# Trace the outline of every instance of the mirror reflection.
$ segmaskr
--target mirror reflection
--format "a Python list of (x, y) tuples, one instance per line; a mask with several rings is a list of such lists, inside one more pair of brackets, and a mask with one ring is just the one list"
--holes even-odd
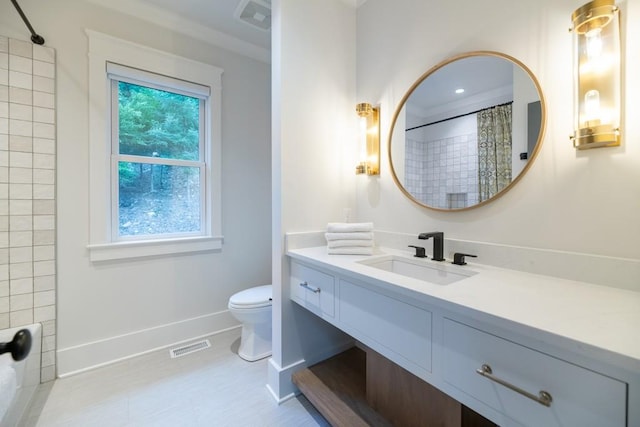
[(417, 81), (404, 97), (395, 113), (389, 144), (389, 153), (394, 179), (406, 195), (421, 205), (438, 210), (459, 210), (479, 206), (497, 197), (510, 188), (528, 168), (540, 148), (544, 126), (544, 104), (538, 82), (530, 71), (520, 62), (506, 55), (493, 52), (474, 52), (450, 59), (430, 70)]

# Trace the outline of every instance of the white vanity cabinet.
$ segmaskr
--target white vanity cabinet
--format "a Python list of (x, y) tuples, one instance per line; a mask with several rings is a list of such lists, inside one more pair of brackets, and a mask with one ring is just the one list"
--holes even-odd
[(444, 381), (517, 422), (530, 426), (626, 427), (626, 390), (627, 384), (603, 375), (474, 328), (445, 317), (443, 323)]
[(569, 352), (545, 352), (546, 347), (541, 349), (538, 339), (530, 338), (520, 324), (512, 335), (509, 324), (486, 323), (469, 318), (468, 311), (459, 315), (459, 308), (429, 297), (418, 296), (415, 301), (405, 292), (398, 291), (391, 282), (388, 286), (372, 276), (345, 274), (342, 269), (323, 268), (299, 258), (291, 257), (291, 299), (329, 322), (380, 354), (501, 426), (616, 427), (629, 427), (628, 401), (636, 395), (628, 390), (632, 386), (614, 375), (597, 372), (593, 365), (581, 366)]

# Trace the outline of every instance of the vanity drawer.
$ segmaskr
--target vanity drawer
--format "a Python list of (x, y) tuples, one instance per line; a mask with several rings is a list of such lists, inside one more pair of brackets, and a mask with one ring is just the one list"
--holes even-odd
[(431, 372), (432, 366), (432, 313), (428, 311), (373, 291), (362, 286), (340, 279), (339, 298), (340, 298), (339, 317), (341, 327), (348, 333), (391, 360), (412, 372), (416, 375), (422, 377)]
[[(460, 323), (444, 318), (444, 368), (443, 377), (446, 382), (500, 412), (511, 419), (528, 426), (624, 427), (626, 423), (626, 383), (622, 382)], [(546, 406), (534, 400), (542, 390), (551, 395), (550, 406)], [(490, 366), (492, 379), (477, 372), (482, 370), (484, 364)], [(530, 398), (509, 388), (509, 384), (515, 386), (522, 391), (530, 393)]]
[(335, 313), (335, 279), (333, 276), (292, 261), (291, 266), (290, 283), (291, 299), (318, 315), (324, 315), (334, 317)]

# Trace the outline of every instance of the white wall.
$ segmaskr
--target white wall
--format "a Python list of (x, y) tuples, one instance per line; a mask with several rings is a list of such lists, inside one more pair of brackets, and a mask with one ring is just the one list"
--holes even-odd
[(289, 299), (288, 263), (284, 253), (284, 232), (324, 230), (328, 221), (342, 221), (344, 208), (354, 207), (355, 177), (355, 126), (357, 122), (355, 90), (355, 9), (338, 0), (276, 0), (272, 3), (273, 17), (272, 43), (273, 105), (273, 274), (274, 291), (280, 296), (274, 299), (273, 358), (270, 367), (269, 386), (278, 399), (284, 398), (293, 391), (288, 377), (289, 367), (305, 362), (305, 353), (317, 354), (320, 350), (331, 351), (327, 344), (337, 337), (337, 331), (313, 315), (294, 305)]
[[(357, 11), (357, 98), (381, 103), (381, 118), (383, 139), (381, 176), (375, 184), (358, 180), (357, 199), (357, 219), (374, 221), (376, 229), (412, 233), (439, 230), (450, 238), (640, 259), (640, 229), (637, 217), (640, 210), (640, 123), (634, 118), (640, 104), (636, 94), (640, 93), (640, 81), (632, 77), (640, 74), (640, 3), (631, 1), (622, 3), (623, 45), (627, 52), (623, 59), (624, 91), (623, 146), (576, 152), (568, 138), (572, 131), (572, 41), (568, 30), (571, 13), (581, 4), (567, 0), (523, 0), (516, 3), (506, 0), (442, 2), (436, 3), (419, 0), (369, 0)], [(547, 103), (547, 127), (542, 150), (527, 174), (504, 196), (486, 206), (464, 212), (446, 213), (431, 211), (413, 204), (395, 186), (389, 171), (386, 142), (392, 114), (405, 92), (424, 71), (450, 56), (474, 50), (492, 50), (504, 52), (520, 60), (530, 68), (540, 81)]]
[[(150, 23), (78, 0), (61, 0), (53, 2), (27, 0), (20, 3), (35, 28), (57, 52), (57, 189), (57, 231), (58, 371), (63, 374), (117, 358), (236, 325), (225, 307), (230, 295), (244, 288), (269, 282), (271, 273), (270, 139), (270, 74), (269, 65), (185, 36)], [(223, 206), (222, 223), (225, 240), (222, 253), (208, 253), (98, 264), (91, 264), (87, 255), (89, 213), (88, 208), (88, 68), (86, 28), (217, 66), (223, 69), (222, 158)], [(27, 31), (10, 2), (0, 5), (0, 34), (28, 39)]]

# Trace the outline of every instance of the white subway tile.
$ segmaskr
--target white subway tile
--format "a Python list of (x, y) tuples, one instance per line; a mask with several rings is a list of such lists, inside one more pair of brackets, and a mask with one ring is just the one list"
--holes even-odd
[(0, 52), (0, 69), (4, 69), (8, 70), (9, 68), (9, 62), (8, 64), (9, 57), (8, 53), (2, 52)]
[(31, 152), (33, 149), (33, 138), (26, 136), (13, 135), (9, 135), (9, 150), (14, 151)]
[(16, 311), (10, 313), (10, 327), (16, 327), (29, 325), (33, 323), (34, 315), (33, 309), (29, 309), (27, 310)]
[(11, 295), (33, 293), (34, 291), (34, 279), (30, 277), (30, 278), (17, 279), (10, 282), (10, 291)]
[(9, 87), (9, 102), (30, 105), (32, 105), (33, 101), (33, 92), (34, 91), (16, 87)]
[(33, 214), (38, 215), (55, 214), (55, 200), (33, 200)]
[(9, 55), (9, 71), (15, 71), (28, 74), (33, 74), (33, 60), (30, 58), (26, 58), (21, 56), (13, 55)]
[(1, 313), (0, 316), (0, 329), (6, 329), (10, 328), (10, 326), (9, 313)]
[(10, 261), (9, 254), (9, 249), (7, 248), (1, 248), (0, 251), (0, 264), (4, 265), (5, 264), (9, 264), (9, 259)]
[(33, 52), (32, 43), (26, 41), (10, 38), (9, 41), (9, 48), (8, 52), (13, 55), (17, 55), (29, 58), (33, 58)]
[(50, 306), (40, 307), (34, 309), (34, 321), (39, 322), (56, 319), (55, 304)]
[[(55, 80), (51, 78), (38, 76), (32, 76), (32, 90), (42, 92), (54, 94), (55, 92)], [(10, 72), (10, 82), (11, 80), (11, 70)]]
[(8, 38), (3, 36), (0, 36), (0, 52), (5, 52), (5, 53), (9, 52), (9, 45)]
[(55, 304), (55, 291), (45, 291), (43, 292), (35, 292), (33, 300), (34, 307), (41, 307)]
[(33, 132), (33, 136), (39, 138), (55, 139), (55, 127), (53, 124), (43, 123), (38, 123), (36, 122), (32, 124)]
[(0, 297), (0, 313), (6, 313), (10, 312), (10, 297)]
[(34, 308), (34, 298), (32, 294), (24, 294), (20, 295), (10, 295), (10, 303), (11, 311), (16, 311), (30, 309)]
[(8, 134), (9, 132), (9, 120), (6, 118), (0, 118), (0, 134)]
[(8, 199), (9, 197), (9, 189), (8, 185), (10, 185), (5, 183), (0, 183), (0, 200)]
[(56, 148), (55, 144), (55, 140), (53, 139), (33, 138), (33, 152), (39, 153), (50, 154), (55, 154), (55, 150)]
[(33, 238), (33, 245), (41, 246), (42, 245), (48, 245), (55, 244), (55, 231), (51, 230), (40, 230), (34, 231)]
[(47, 47), (40, 45), (33, 45), (32, 50), (33, 48), (33, 59), (36, 60), (52, 63), (55, 63), (55, 51), (53, 48)]
[(37, 215), (33, 217), (33, 226), (34, 230), (55, 230), (55, 215)]
[(33, 278), (33, 287), (36, 292), (46, 291), (51, 290), (55, 290), (55, 276), (51, 275), (52, 276), (41, 276)]
[(0, 297), (8, 297), (9, 295), (9, 281), (7, 280), (3, 281), (0, 281)]
[(9, 246), (13, 248), (16, 247), (24, 247), (33, 245), (34, 237), (34, 231), (9, 231)]
[[(44, 367), (51, 366), (55, 365), (55, 351), (49, 351), (45, 352), (43, 351), (41, 357), (42, 355), (41, 362), (41, 366)], [(34, 313), (34, 319), (38, 319), (39, 315), (38, 313), (38, 309), (36, 309)], [(39, 320), (35, 320), (36, 322)]]
[[(49, 336), (45, 336), (43, 333), (42, 344), (42, 351), (45, 352), (51, 351), (55, 350), (56, 346), (56, 339), (55, 335)], [(47, 321), (50, 322), (52, 321)]]
[[(9, 246), (9, 233), (7, 232), (0, 232), (0, 248), (8, 248)], [(2, 275), (2, 267), (0, 267), (0, 280), (5, 280)]]
[(37, 261), (33, 262), (33, 273), (34, 277), (44, 276), (55, 275), (56, 271), (55, 266), (55, 261), (51, 260), (46, 261)]
[(9, 118), (9, 103), (4, 101), (0, 101), (0, 118)]
[(30, 246), (26, 246), (24, 247), (15, 247), (9, 248), (9, 255), (11, 263), (16, 263), (33, 262), (33, 248)]
[(9, 216), (7, 215), (0, 215), (0, 231), (4, 232), (9, 231)]
[(54, 365), (50, 366), (42, 367), (41, 372), (41, 378), (40, 376), (41, 383), (45, 383), (56, 380), (56, 367), (57, 366)]
[(28, 262), (21, 263), (15, 263), (9, 264), (9, 274), (10, 280), (28, 278), (33, 277), (33, 269), (34, 263)]
[(55, 260), (55, 245), (45, 245), (43, 246), (33, 246), (33, 259), (36, 261), (51, 260)]
[(33, 92), (33, 105), (38, 107), (49, 108), (53, 109), (55, 106), (55, 98), (53, 94), (46, 93), (42, 92), (37, 92)]
[(13, 151), (9, 153), (10, 160), (10, 164), (12, 167), (33, 168), (33, 156), (31, 153), (21, 152), (13, 152)]
[(5, 183), (9, 182), (9, 168), (5, 167), (0, 167), (0, 183)]
[(19, 199), (23, 200), (28, 199), (33, 199), (33, 184), (9, 184), (9, 199)]
[(9, 104), (10, 109), (9, 114), (9, 118), (18, 120), (33, 121), (33, 107), (29, 105), (14, 103)]
[(32, 216), (18, 215), (11, 215), (9, 224), (11, 232), (24, 231), (32, 231), (34, 226), (34, 221)]
[(53, 63), (35, 60), (33, 62), (33, 74), (36, 76), (40, 76), (50, 78), (55, 78), (55, 66)]
[(34, 153), (33, 158), (33, 168), (40, 169), (55, 169), (55, 162), (56, 160), (55, 155), (50, 154)]
[(24, 73), (16, 71), (9, 70), (8, 73), (9, 80), (8, 81), (8, 85), (12, 87), (21, 88), (27, 90), (33, 90), (34, 78), (31, 74)]
[(42, 322), (42, 336), (45, 337), (52, 337), (55, 339), (56, 330), (56, 326), (55, 321), (51, 320), (49, 321)]
[(10, 214), (15, 215), (31, 215), (33, 211), (33, 200), (9, 200), (9, 210)]
[(0, 102), (9, 102), (9, 88), (6, 84), (2, 84), (1, 86), (0, 84)]
[(31, 137), (33, 134), (34, 124), (30, 121), (21, 120), (9, 119), (9, 135), (15, 135), (26, 136)]
[(9, 183), (22, 183), (31, 184), (33, 181), (33, 176), (32, 169), (22, 168), (9, 168)]
[(55, 185), (41, 184), (33, 184), (33, 199), (55, 199)]
[(9, 85), (9, 71), (6, 69), (0, 69), (0, 85)]
[(34, 107), (33, 114), (33, 119), (35, 122), (39, 122), (52, 124), (55, 123), (55, 110), (50, 108)]
[(55, 184), (55, 171), (50, 169), (33, 169), (33, 182), (37, 184)]

